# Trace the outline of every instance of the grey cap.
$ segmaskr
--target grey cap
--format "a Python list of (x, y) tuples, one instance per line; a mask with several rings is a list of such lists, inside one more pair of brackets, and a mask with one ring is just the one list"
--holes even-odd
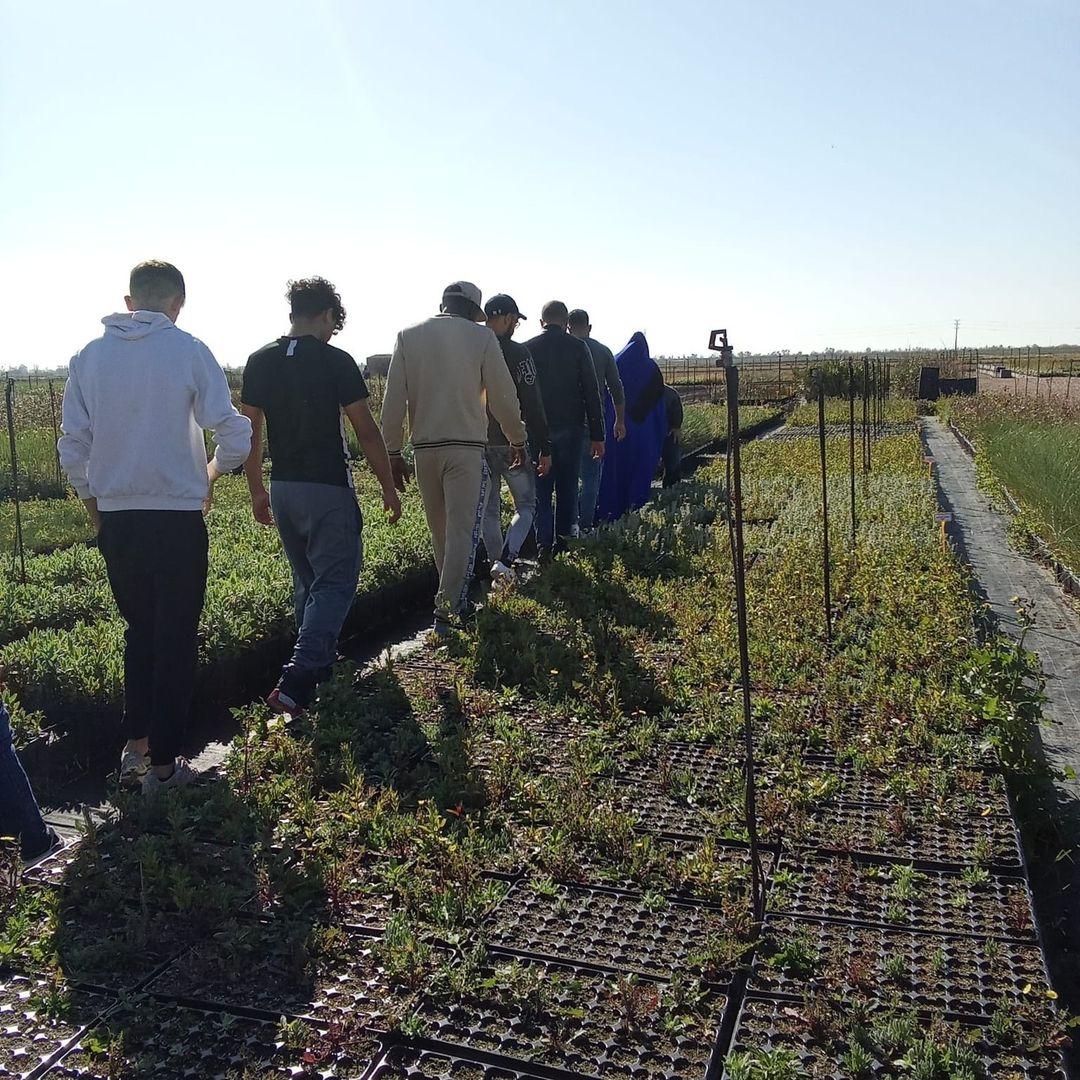
[(443, 299), (454, 297), (466, 299), (482, 310), (482, 294), (479, 288), (471, 282), (465, 281), (456, 281), (447, 286), (443, 291)]

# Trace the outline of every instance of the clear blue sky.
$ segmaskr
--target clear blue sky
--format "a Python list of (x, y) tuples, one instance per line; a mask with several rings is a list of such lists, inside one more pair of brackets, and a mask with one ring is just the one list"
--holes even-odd
[(485, 292), (510, 291), (529, 316), (553, 296), (590, 309), (597, 337), (617, 348), (640, 327), (658, 354), (702, 351), (711, 326), (728, 326), (737, 349), (950, 345), (955, 316), (967, 344), (1080, 341), (1080, 9), (1075, 0), (973, 2), (548, 0), (528, 2), (197, 0), (175, 3), (0, 0), (0, 287), (5, 313), (4, 365), (63, 363), (122, 302), (128, 268), (145, 256), (172, 259), (187, 275), (189, 302), (180, 320), (231, 366), (286, 328), (283, 289), (287, 278), (321, 272), (340, 286), (350, 317), (339, 342), (358, 356), (390, 349), (396, 329), (434, 312), (444, 283), (472, 279)]

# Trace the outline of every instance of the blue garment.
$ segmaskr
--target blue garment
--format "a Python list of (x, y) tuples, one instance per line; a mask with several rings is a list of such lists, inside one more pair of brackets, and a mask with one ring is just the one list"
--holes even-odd
[(579, 506), (579, 526), (582, 533), (588, 532), (594, 527), (604, 459), (596, 459), (592, 457), (591, 443), (586, 441), (584, 445), (581, 464), (581, 472)]
[(43, 821), (31, 787), (13, 745), (9, 714), (5, 706), (0, 702), (0, 835), (20, 838), (22, 858), (34, 857), (49, 847), (50, 833)]
[(324, 483), (276, 480), (271, 482), (271, 502), (274, 516), (293, 575), (295, 614), (298, 636), (288, 667), (311, 673), (320, 672), (334, 663), (339, 634), (355, 600), (358, 578), (362, 564), (362, 517), (352, 488)]
[(651, 498), (651, 487), (668, 429), (662, 394), (662, 376), (655, 362), (651, 360), (647, 341), (641, 332), (636, 332), (615, 359), (625, 391), (627, 436), (620, 443), (613, 438), (614, 412), (609, 401), (607, 411), (608, 440), (597, 511), (597, 521), (611, 521), (643, 505)]
[[(580, 423), (567, 428), (551, 428), (549, 432), (552, 449), (552, 464), (547, 476), (537, 478), (537, 502), (535, 524), (538, 549), (542, 551), (553, 551), (557, 553), (565, 548), (567, 539), (571, 536), (573, 525), (577, 524), (580, 464), (587, 433)], [(553, 516), (552, 501), (554, 494), (555, 510)]]

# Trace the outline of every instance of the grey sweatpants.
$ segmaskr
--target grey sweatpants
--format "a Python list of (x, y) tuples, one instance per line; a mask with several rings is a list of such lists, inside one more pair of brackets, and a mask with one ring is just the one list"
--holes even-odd
[(354, 601), (362, 562), (362, 516), (352, 488), (326, 484), (290, 481), (271, 481), (272, 510), (293, 575), (295, 611), (298, 635), (291, 662), (297, 668), (312, 671), (327, 667), (334, 662), (339, 634)]
[(466, 445), (416, 449), (414, 457), (415, 474), (432, 540), (436, 565), (440, 578), (435, 604), (436, 617), (457, 615), (465, 609), (480, 531), (480, 521), (486, 485), (486, 469), (483, 448)]

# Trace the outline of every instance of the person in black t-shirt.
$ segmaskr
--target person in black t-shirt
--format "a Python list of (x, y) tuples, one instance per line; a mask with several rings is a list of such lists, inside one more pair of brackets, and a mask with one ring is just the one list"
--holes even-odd
[[(400, 520), (401, 508), (383, 438), (369, 408), (367, 386), (352, 356), (328, 343), (346, 319), (338, 292), (322, 277), (289, 282), (291, 332), (250, 355), (244, 373), (240, 409), (252, 424), (252, 452), (244, 466), (256, 520), (267, 526), (276, 523), (293, 572), (295, 612), (298, 634), (295, 649), (267, 703), (276, 711), (297, 714), (309, 704), (319, 681), (326, 677), (335, 658), (338, 636), (353, 603), (362, 559), (362, 517), (354, 493), (343, 417), (349, 418), (365, 457), (382, 486), (384, 508), (393, 524)], [(271, 462), (269, 494), (263, 482), (262, 429), (265, 419)]]

